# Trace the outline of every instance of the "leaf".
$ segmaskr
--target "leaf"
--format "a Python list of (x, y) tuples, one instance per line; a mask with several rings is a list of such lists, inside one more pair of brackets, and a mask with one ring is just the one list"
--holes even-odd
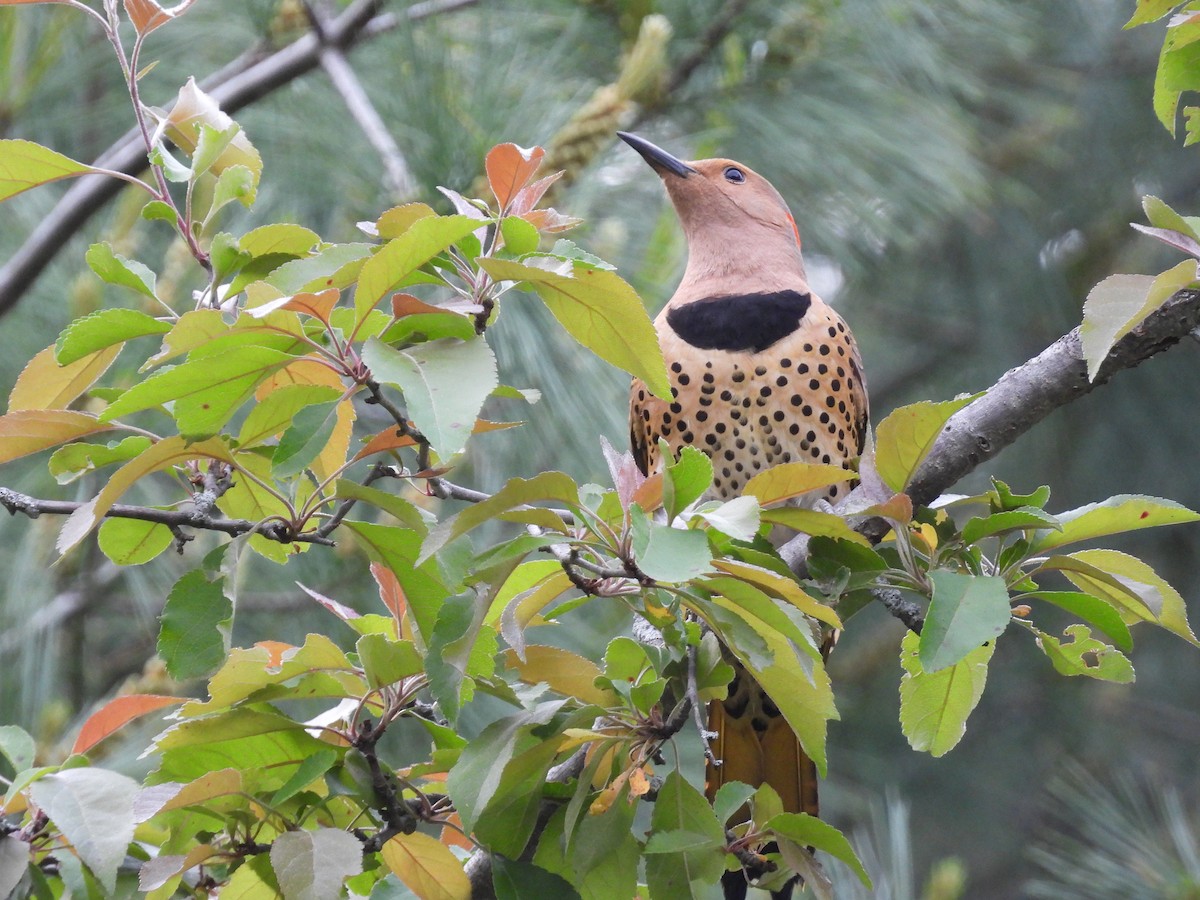
[(1068, 591), (1039, 591), (1021, 595), (1018, 599), (1022, 601), (1027, 598), (1039, 599), (1056, 605), (1104, 632), (1121, 650), (1131, 651), (1133, 643), (1129, 629), (1116, 608), (1110, 603), (1091, 594)]
[(0, 725), (0, 757), (7, 759), (15, 773), (19, 773), (31, 767), (35, 761), (36, 751), (36, 745), (32, 737), (17, 725)]
[(1118, 650), (1092, 637), (1090, 629), (1080, 624), (1073, 624), (1064, 631), (1064, 636), (1069, 637), (1070, 641), (1061, 640), (1044, 633), (1038, 633), (1038, 644), (1060, 674), (1071, 676), (1082, 675), (1100, 680), (1118, 683), (1132, 683), (1135, 677), (1133, 667), (1129, 659)]
[(209, 675), (220, 666), (228, 649), (230, 623), (233, 615), (233, 605), (224, 592), (223, 577), (211, 581), (203, 569), (195, 569), (180, 578), (169, 593), (160, 620), (162, 624), (156, 649), (172, 678), (178, 680)]
[(772, 817), (765, 823), (764, 828), (803, 847), (807, 846), (827, 853), (843, 862), (853, 871), (868, 890), (873, 888), (872, 881), (848, 840), (841, 832), (815, 816), (803, 813), (782, 813)]
[(128, 776), (102, 769), (88, 767), (69, 769), (46, 775), (33, 783), (29, 789), (31, 798), (49, 817), (78, 855), (111, 895), (115, 890), (117, 871), (134, 836), (133, 802), (140, 786)]
[(473, 431), (477, 416), (484, 402), (498, 383), (495, 355), (482, 338), (464, 342), (450, 339), (434, 341), (404, 350), (397, 350), (372, 337), (363, 348), (362, 357), (378, 380), (398, 386), (404, 393), (409, 415), (435, 451), (444, 459), (460, 451)]
[(330, 441), (336, 424), (339, 402), (335, 400), (306, 406), (297, 412), (288, 428), (281, 437), (272, 459), (272, 473), (278, 479), (284, 479), (300, 473), (310, 466)]
[(516, 195), (529, 183), (540, 166), (545, 155), (545, 150), (541, 147), (524, 148), (512, 143), (502, 143), (493, 147), (485, 156), (485, 167), (489, 185), (501, 209), (505, 209)]
[(35, 186), (93, 171), (91, 167), (30, 141), (17, 139), (0, 140), (0, 201), (5, 200)]
[(940, 757), (956, 746), (965, 732), (966, 720), (977, 704), (986, 685), (987, 667), (995, 647), (995, 641), (975, 648), (955, 664), (934, 673), (923, 672), (919, 658), (920, 637), (912, 632), (907, 632), (902, 641), (901, 662), (905, 671), (900, 684), (900, 721), (903, 732), (913, 749), (928, 752), (935, 757)]
[(332, 748), (320, 751), (306, 758), (292, 776), (271, 798), (270, 803), (274, 807), (285, 802), (311, 785), (332, 768), (338, 760), (339, 753)]
[(619, 698), (611, 691), (597, 686), (594, 681), (603, 674), (595, 663), (571, 651), (555, 647), (539, 645), (527, 645), (524, 649), (524, 659), (518, 656), (514, 649), (505, 650), (505, 665), (516, 672), (519, 679), (528, 684), (544, 683), (558, 693), (575, 698), (584, 703), (605, 707), (615, 706)]
[[(253, 173), (256, 185), (263, 166), (261, 157), (248, 138), (231, 118), (221, 110), (215, 100), (196, 85), (194, 78), (189, 77), (166, 116), (166, 132), (175, 144), (193, 156), (198, 173), (207, 170), (219, 174), (227, 168), (237, 165), (243, 166)], [(217, 152), (210, 154), (206, 145), (212, 137), (205, 138), (205, 128), (215, 133), (229, 135), (231, 129), (237, 129)]]
[(131, 694), (119, 696), (109, 701), (88, 717), (81, 729), (71, 749), (72, 754), (86, 753), (94, 746), (134, 719), (169, 706), (177, 705), (183, 702), (183, 698), (169, 696), (142, 694)]
[(1154, 278), (1142, 275), (1110, 275), (1089, 291), (1084, 307), (1084, 317), (1080, 332), (1083, 356), (1087, 363), (1088, 379), (1094, 381), (1102, 364), (1117, 341), (1139, 325), (1177, 291), (1189, 286), (1198, 279), (1197, 261), (1193, 259), (1184, 261)]
[(312, 830), (285, 831), (273, 840), (270, 852), (271, 863), (285, 900), (337, 900), (341, 895), (344, 880), (362, 872), (363, 845), (356, 837), (341, 829), (325, 827)]
[(631, 286), (613, 272), (597, 269), (577, 262), (564, 274), (513, 261), (484, 258), (478, 264), (496, 280), (522, 282), (531, 286), (566, 330), (580, 343), (611, 364), (641, 379), (656, 397), (671, 400), (671, 386), (655, 331), (641, 300)]
[[(91, 245), (85, 256), (86, 262), (96, 275), (108, 283), (129, 288), (142, 295), (156, 299), (155, 288), (156, 275), (146, 266), (138, 261), (126, 259), (115, 252), (110, 244), (102, 242)], [(99, 315), (103, 313), (124, 312), (140, 316), (146, 315), (132, 310), (106, 310), (91, 315)], [(163, 323), (157, 323), (164, 326), (163, 331), (170, 329)]]
[(521, 218), (511, 216), (507, 216), (500, 220), (500, 228), (504, 243), (504, 247), (508, 252), (518, 256), (536, 251), (540, 243), (538, 231), (533, 225)]
[(386, 292), (398, 286), (406, 277), (478, 227), (478, 222), (462, 215), (422, 217), (413, 222), (404, 232), (390, 241), (364, 263), (359, 274), (354, 303), (356, 323), (361, 323)]
[(20, 373), (9, 397), (9, 412), (30, 409), (65, 409), (96, 382), (107, 370), (119, 352), (120, 347), (110, 347), (88, 355), (67, 365), (60, 365), (55, 359), (53, 346), (36, 354)]
[(1152, 195), (1145, 195), (1142, 201), (1143, 210), (1151, 226), (1162, 229), (1176, 231), (1200, 242), (1200, 223), (1194, 218), (1185, 217), (1179, 214), (1159, 198)]
[(928, 574), (934, 590), (920, 638), (920, 662), (924, 673), (934, 673), (958, 662), (984, 643), (991, 642), (1003, 632), (1011, 618), (1010, 599), (1004, 579), (993, 576), (976, 576), (935, 569)]
[(306, 291), (320, 291), (331, 288), (342, 289), (353, 283), (360, 273), (374, 247), (366, 243), (347, 243), (324, 246), (315, 253), (285, 263), (275, 268), (265, 280), (267, 284), (278, 289), (283, 294), (292, 295)]
[(261, 257), (271, 255), (283, 255), (295, 257), (306, 256), (320, 241), (320, 237), (313, 231), (300, 225), (284, 223), (276, 223), (261, 226), (248, 232), (239, 239), (240, 248), (254, 257)]
[(681, 529), (653, 522), (635, 506), (632, 515), (632, 551), (639, 569), (650, 578), (656, 581), (677, 583), (687, 581), (702, 574), (709, 569), (713, 557), (706, 534), (701, 530)]
[(1129, 28), (1155, 21), (1165, 16), (1179, 5), (1180, 0), (1136, 0), (1136, 9), (1133, 15), (1124, 27)]
[(30, 843), (12, 834), (5, 834), (0, 839), (0, 896), (9, 897), (16, 897), (16, 890), (33, 861)]
[[(1105, 582), (1095, 579), (1085, 572), (1065, 571), (1066, 576), (1081, 589), (1110, 601), (1122, 611), (1126, 622), (1141, 620), (1153, 622), (1183, 638), (1193, 645), (1200, 646), (1187, 620), (1187, 606), (1181, 595), (1146, 563), (1125, 553), (1107, 549), (1092, 549), (1072, 553), (1068, 558), (1095, 568), (1115, 579), (1126, 591), (1115, 590)], [(1130, 594), (1136, 596), (1140, 602), (1133, 600)]]
[(342, 526), (359, 538), (371, 558), (382, 563), (395, 574), (409, 601), (409, 609), (423, 642), (428, 644), (433, 633), (441, 607), (448, 594), (454, 593), (446, 583), (437, 565), (437, 561), (418, 556), (422, 551), (422, 534), (410, 528), (350, 521)]
[(242, 449), (261, 445), (287, 429), (297, 414), (303, 410), (317, 404), (335, 404), (340, 395), (338, 389), (325, 385), (303, 384), (290, 384), (275, 389), (250, 409), (238, 434), (238, 445)]
[(361, 637), (355, 646), (370, 687), (374, 690), (395, 683), (403, 678), (420, 673), (424, 670), (424, 660), (412, 641), (404, 640), (393, 640), (383, 634), (369, 634)]
[(0, 464), (94, 433), (111, 430), (112, 426), (100, 423), (94, 416), (85, 413), (62, 410), (46, 410), (35, 409), (11, 412), (0, 417)]
[(776, 503), (791, 499), (853, 479), (855, 474), (837, 466), (795, 462), (774, 466), (753, 476), (747, 483), (742, 494), (754, 496), (764, 508)]
[(681, 449), (678, 459), (667, 464), (664, 470), (663, 487), (663, 503), (668, 515), (667, 521), (671, 522), (688, 506), (702, 496), (712, 483), (713, 471), (711, 460), (705, 454), (693, 447), (686, 446)]
[(762, 567), (743, 562), (728, 559), (714, 561), (714, 567), (744, 581), (754, 584), (771, 595), (786, 601), (806, 615), (813, 617), (834, 628), (842, 628), (842, 623), (833, 609), (820, 603), (808, 594), (792, 579)]
[(1057, 530), (1061, 527), (1058, 520), (1040, 509), (1028, 507), (991, 514), (985, 517), (973, 517), (962, 528), (962, 540), (968, 544), (973, 544), (985, 538), (1009, 532), (1048, 528)]
[(713, 528), (734, 539), (748, 542), (753, 541), (759, 529), (761, 512), (757, 499), (752, 496), (741, 496), (725, 502), (713, 509), (705, 511), (699, 511), (699, 515)]
[(208, 458), (232, 464), (233, 459), (225, 443), (219, 438), (188, 445), (182, 437), (171, 437), (160, 441), (117, 470), (97, 496), (83, 504), (70, 515), (60, 531), (56, 545), (59, 552), (64, 554), (79, 543), (105, 515), (130, 486), (145, 475), (190, 460)]
[(514, 478), (508, 481), (503, 488), (490, 498), (471, 506), (454, 516), (439, 523), (429, 534), (424, 543), (418, 562), (423, 562), (447, 544), (478, 526), (518, 506), (540, 501), (555, 500), (571, 506), (579, 506), (578, 487), (568, 475), (560, 472), (544, 472), (530, 479)]
[(579, 900), (579, 895), (566, 880), (557, 875), (530, 863), (511, 860), (501, 856), (493, 856), (492, 861), (493, 886), (497, 900), (568, 900)]
[(471, 885), (460, 863), (446, 846), (434, 838), (421, 832), (398, 834), (389, 839), (382, 848), (382, 857), (387, 867), (422, 900), (471, 900)]
[(1098, 537), (1165, 525), (1194, 522), (1200, 519), (1200, 514), (1174, 501), (1141, 495), (1117, 495), (1102, 501), (1056, 515), (1062, 529), (1038, 534), (1031, 546), (1031, 553), (1040, 554), (1049, 549)]
[(875, 437), (875, 463), (878, 474), (893, 491), (902, 491), (933, 447), (944, 426), (954, 413), (980, 397), (981, 393), (940, 402), (923, 401), (896, 409), (877, 425)]
[[(724, 870), (725, 846), (725, 831), (703, 794), (689, 784), (676, 769), (666, 777), (655, 801), (651, 821), (651, 837), (646, 849), (646, 877), (652, 896), (678, 898), (705, 895), (703, 886), (718, 883)], [(669, 846), (664, 839), (671, 835), (684, 835), (684, 841), (674, 838)]]
[(374, 223), (376, 236), (386, 240), (395, 238), (407, 231), (417, 220), (436, 215), (432, 207), (425, 203), (413, 202), (390, 208), (379, 216)]
[(780, 526), (815, 537), (823, 537), (850, 542), (868, 548), (872, 545), (863, 535), (856, 531), (839, 515), (818, 510), (790, 507), (779, 507), (762, 511), (762, 520)]
[(473, 698), (475, 676), (490, 676), (494, 670), (494, 658), (497, 643), (494, 630), (482, 628), (486, 607), (473, 592), (457, 597), (446, 598), (440, 605), (436, 624), (433, 629), (425, 662), (430, 688), (447, 719), (453, 722), (462, 706)]
[(77, 361), (98, 350), (142, 336), (168, 333), (172, 327), (170, 323), (159, 320), (137, 310), (115, 308), (95, 312), (72, 321), (58, 337), (55, 347), (56, 358), (59, 365), (66, 365)]
[(165, 524), (126, 518), (109, 518), (102, 523), (97, 536), (100, 549), (110, 560), (118, 565), (141, 565), (153, 559), (170, 546), (175, 537)]

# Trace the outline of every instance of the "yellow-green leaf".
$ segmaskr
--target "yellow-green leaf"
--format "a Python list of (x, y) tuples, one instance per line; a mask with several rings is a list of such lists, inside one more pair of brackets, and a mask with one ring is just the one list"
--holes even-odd
[(793, 462), (772, 467), (752, 477), (747, 483), (743, 493), (757, 497), (761, 506), (765, 508), (773, 504), (797, 497), (854, 479), (855, 474), (839, 466)]
[(93, 416), (85, 413), (62, 410), (37, 410), (17, 410), (0, 417), (0, 463), (7, 462), (93, 433), (111, 430), (112, 426), (100, 422)]
[(923, 672), (919, 658), (920, 640), (918, 634), (906, 632), (902, 642), (901, 662), (904, 669), (900, 689), (901, 704), (900, 721), (903, 732), (913, 749), (927, 752), (936, 757), (944, 755), (958, 743), (965, 732), (966, 720), (977, 704), (986, 685), (987, 667), (995, 647), (994, 641), (974, 649), (955, 664), (933, 673)]
[(1101, 680), (1119, 683), (1130, 683), (1134, 681), (1134, 671), (1130, 660), (1117, 649), (1092, 637), (1090, 629), (1081, 624), (1072, 624), (1063, 633), (1071, 640), (1062, 640), (1047, 634), (1039, 634), (1038, 642), (1058, 673), (1069, 676), (1083, 675)]
[(446, 845), (420, 831), (410, 834), (398, 834), (386, 842), (382, 849), (383, 860), (390, 870), (422, 900), (471, 900), (471, 886), (462, 866)]
[(51, 346), (41, 351), (27, 364), (18, 377), (9, 397), (9, 411), (64, 409), (91, 387), (107, 370), (120, 351), (120, 346), (111, 346), (89, 354), (66, 365), (60, 365), (55, 358), (55, 347)]
[[(1141, 620), (1153, 622), (1183, 638), (1194, 645), (1200, 646), (1187, 620), (1187, 606), (1181, 595), (1146, 563), (1130, 555), (1109, 549), (1093, 549), (1074, 552), (1069, 557), (1108, 574), (1124, 587), (1125, 591), (1115, 589), (1108, 584), (1079, 571), (1064, 571), (1065, 575), (1082, 590), (1108, 600), (1122, 612), (1127, 622)], [(1142, 602), (1133, 599), (1130, 594), (1134, 595)]]
[(69, 177), (76, 176), (92, 171), (91, 167), (30, 141), (17, 139), (0, 140), (0, 200), (5, 200), (35, 186)]
[(898, 492), (904, 490), (912, 476), (930, 451), (946, 423), (952, 415), (982, 395), (982, 393), (940, 402), (923, 401), (896, 409), (877, 425), (875, 440), (875, 463), (878, 474), (889, 487)]
[(528, 684), (546, 683), (553, 690), (566, 696), (573, 697), (583, 702), (610, 708), (618, 703), (618, 698), (613, 691), (596, 686), (595, 679), (601, 676), (601, 670), (594, 662), (570, 651), (555, 647), (540, 645), (527, 645), (524, 649), (525, 655), (523, 661), (512, 648), (505, 651), (505, 662), (508, 667), (516, 671), (520, 680)]
[(165, 524), (125, 518), (114, 518), (103, 521), (98, 533), (98, 543), (103, 553), (117, 565), (140, 565), (153, 559), (169, 546), (174, 539), (171, 531)]
[(606, 361), (642, 380), (653, 394), (663, 399), (671, 399), (671, 386), (655, 330), (640, 298), (630, 285), (614, 272), (595, 268), (584, 264), (550, 258), (557, 266), (552, 270), (539, 268), (525, 263), (498, 259), (480, 259), (479, 265), (496, 280), (521, 282), (531, 286), (567, 331), (578, 341)]
[(1063, 513), (1057, 516), (1062, 528), (1057, 531), (1049, 530), (1039, 533), (1031, 548), (1031, 552), (1039, 554), (1049, 549), (1098, 537), (1159, 526), (1194, 522), (1200, 519), (1200, 514), (1174, 501), (1143, 495), (1116, 495), (1106, 500)]

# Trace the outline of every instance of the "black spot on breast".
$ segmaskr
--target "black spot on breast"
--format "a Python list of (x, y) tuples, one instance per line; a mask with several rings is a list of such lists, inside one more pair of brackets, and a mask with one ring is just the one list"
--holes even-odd
[(703, 349), (762, 352), (796, 330), (811, 304), (811, 294), (788, 290), (771, 293), (721, 296), (691, 302), (668, 311), (667, 323), (688, 344)]

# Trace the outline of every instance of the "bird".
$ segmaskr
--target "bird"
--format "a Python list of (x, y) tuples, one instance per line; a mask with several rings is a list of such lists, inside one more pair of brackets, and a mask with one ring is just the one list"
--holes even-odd
[[(660, 440), (676, 458), (687, 445), (699, 449), (712, 460), (714, 475), (709, 497), (725, 500), (737, 496), (751, 477), (775, 465), (798, 461), (852, 467), (866, 444), (869, 414), (862, 360), (852, 333), (841, 317), (809, 288), (799, 230), (785, 200), (769, 181), (739, 161), (721, 158), (685, 162), (636, 134), (617, 132), (662, 179), (686, 237), (688, 256), (681, 282), (653, 322), (671, 380), (671, 400), (659, 399), (635, 377), (630, 392), (630, 437), (633, 456), (644, 476), (661, 469)], [(727, 780), (772, 785), (780, 795), (786, 811), (819, 815), (816, 769), (775, 705), (744, 668), (726, 652), (735, 672), (726, 698), (709, 703), (708, 726), (716, 735), (711, 748), (720, 765), (708, 764), (705, 787), (710, 800)], [(842, 483), (809, 500), (837, 501), (848, 489)], [(726, 878), (726, 897), (745, 896), (745, 878), (739, 889)]]

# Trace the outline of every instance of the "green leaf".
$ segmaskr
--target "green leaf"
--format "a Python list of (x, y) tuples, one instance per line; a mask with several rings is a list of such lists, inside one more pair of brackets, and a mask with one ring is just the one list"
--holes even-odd
[(319, 235), (307, 228), (296, 224), (278, 223), (261, 226), (252, 230), (241, 237), (239, 241), (242, 250), (257, 258), (269, 255), (285, 255), (295, 257), (302, 257), (309, 253), (320, 241)]
[(1187, 606), (1181, 595), (1146, 563), (1127, 554), (1106, 548), (1073, 552), (1068, 558), (1101, 571), (1117, 582), (1124, 590), (1115, 589), (1104, 581), (1095, 579), (1087, 573), (1067, 570), (1063, 573), (1081, 589), (1111, 602), (1123, 612), (1125, 621), (1130, 623), (1140, 620), (1153, 622), (1183, 638), (1193, 645), (1200, 646), (1187, 620)]
[(631, 832), (638, 804), (628, 802), (627, 793), (623, 789), (604, 813), (583, 816), (570, 841), (570, 850), (564, 853), (563, 822), (566, 810), (561, 810), (554, 816), (540, 840), (534, 856), (534, 863), (560, 875), (572, 883), (584, 900), (608, 900), (636, 896), (641, 847)]
[(494, 656), (498, 646), (494, 630), (482, 628), (487, 607), (473, 592), (456, 597), (449, 597), (442, 602), (429, 644), (425, 662), (430, 688), (447, 719), (454, 723), (460, 709), (474, 697), (474, 676), (490, 676), (494, 668)]
[(1109, 636), (1120, 649), (1127, 651), (1132, 649), (1133, 644), (1128, 625), (1123, 620), (1117, 609), (1110, 603), (1091, 594), (1071, 591), (1039, 591), (1021, 595), (1017, 599), (1022, 601), (1028, 598), (1039, 599), (1054, 604), (1099, 629)]
[(1106, 500), (1059, 514), (1057, 518), (1062, 526), (1061, 531), (1038, 534), (1032, 544), (1031, 553), (1039, 554), (1049, 549), (1098, 537), (1165, 525), (1194, 522), (1200, 519), (1200, 514), (1174, 501), (1141, 495), (1116, 495)]
[(343, 288), (354, 282), (374, 246), (366, 243), (348, 243), (327, 245), (314, 254), (285, 263), (272, 271), (265, 281), (283, 294), (289, 295), (309, 291), (318, 291), (334, 287)]
[(362, 266), (354, 299), (356, 322), (361, 322), (386, 292), (400, 285), (406, 277), (479, 226), (479, 222), (462, 215), (428, 216), (417, 219), (401, 234), (387, 243)]
[(1173, 10), (1180, 4), (1181, 0), (1136, 0), (1136, 9), (1133, 15), (1124, 27), (1129, 28), (1155, 21), (1163, 17)]
[(520, 282), (531, 286), (567, 331), (578, 341), (606, 361), (642, 380), (654, 395), (665, 400), (671, 400), (671, 385), (655, 331), (641, 300), (631, 286), (613, 272), (594, 268), (578, 262), (570, 264), (559, 261), (554, 271), (527, 264), (497, 259), (481, 259), (478, 264), (496, 280)]
[(332, 748), (318, 752), (306, 758), (300, 766), (284, 785), (278, 789), (269, 801), (271, 806), (276, 807), (302, 791), (332, 768), (338, 759), (338, 752)]
[(901, 662), (904, 669), (900, 687), (900, 722), (903, 732), (913, 749), (927, 752), (936, 757), (944, 755), (958, 743), (965, 732), (966, 720), (977, 704), (986, 685), (987, 667), (995, 647), (995, 641), (975, 648), (955, 664), (930, 674), (922, 669), (919, 657), (920, 637), (912, 632), (907, 632), (902, 641)]
[(46, 775), (30, 785), (30, 796), (62, 833), (73, 849), (111, 895), (115, 891), (117, 871), (134, 836), (133, 802), (141, 786), (132, 779), (119, 773), (97, 768), (86, 767), (69, 769)]
[(91, 167), (30, 141), (17, 139), (0, 140), (0, 201), (5, 200), (35, 186), (94, 171)]
[[(135, 260), (130, 260), (116, 253), (110, 244), (104, 242), (91, 245), (84, 257), (90, 268), (105, 282), (129, 288), (140, 294), (152, 298), (156, 298), (155, 289), (156, 277), (153, 271), (143, 264)], [(92, 315), (118, 312), (118, 310), (106, 310)], [(134, 310), (120, 310), (121, 312), (134, 313)]]
[(1198, 263), (1194, 258), (1183, 262), (1153, 278), (1149, 276), (1117, 274), (1109, 276), (1096, 285), (1088, 294), (1084, 306), (1084, 316), (1080, 331), (1083, 356), (1087, 364), (1088, 378), (1094, 381), (1102, 365), (1112, 348), (1119, 340), (1138, 326), (1176, 292), (1195, 283), (1198, 276)]
[(924, 672), (933, 673), (955, 664), (986, 642), (991, 642), (1005, 630), (1011, 617), (1009, 594), (1003, 578), (991, 576), (982, 577), (934, 569), (929, 576), (933, 586), (933, 594), (920, 638), (920, 662)]
[(181, 365), (161, 371), (128, 389), (101, 414), (100, 421), (107, 422), (131, 413), (174, 401), (173, 414), (183, 437), (193, 439), (214, 435), (253, 393), (256, 386), (276, 371), (294, 360), (293, 356), (270, 348), (250, 345), (189, 361)]
[(283, 479), (298, 474), (306, 469), (326, 447), (337, 423), (338, 399), (306, 406), (296, 413), (290, 425), (281, 437), (272, 458), (272, 473), (276, 478)]
[(341, 829), (320, 827), (314, 830), (300, 830), (286, 831), (274, 838), (271, 845), (270, 860), (283, 896), (288, 900), (327, 900), (341, 896), (343, 881), (363, 871), (363, 844), (353, 835)]
[(755, 794), (757, 789), (753, 786), (738, 781), (729, 781), (722, 784), (716, 793), (713, 803), (714, 812), (719, 822), (727, 823), (732, 815), (745, 805)]
[(844, 541), (859, 545), (864, 548), (870, 548), (870, 543), (866, 538), (851, 527), (844, 518), (835, 514), (818, 510), (793, 507), (778, 507), (762, 511), (762, 520), (789, 529), (815, 537), (822, 537)]
[(403, 640), (393, 640), (382, 634), (368, 634), (361, 637), (356, 644), (356, 649), (371, 688), (376, 689), (393, 684), (403, 678), (420, 673), (424, 668), (424, 662), (420, 653), (411, 641)]
[(579, 895), (569, 883), (559, 876), (531, 863), (512, 860), (496, 855), (492, 860), (492, 878), (497, 900), (578, 900)]
[(8, 761), (12, 767), (14, 774), (30, 768), (34, 762), (36, 754), (36, 745), (32, 737), (17, 725), (0, 725), (0, 755)]
[[(667, 521), (672, 522), (688, 506), (703, 495), (711, 485), (713, 476), (712, 463), (708, 456), (692, 446), (684, 446), (681, 451), (678, 460), (665, 466), (663, 482), (663, 504), (668, 516)], [(670, 452), (664, 454), (664, 458), (670, 459)]]
[(248, 167), (241, 165), (233, 165), (223, 170), (218, 177), (213, 193), (213, 199), (205, 217), (206, 223), (211, 221), (216, 214), (225, 206), (234, 201), (238, 201), (245, 207), (251, 207), (255, 199), (257, 183), (256, 175)]
[(409, 528), (347, 520), (342, 526), (354, 534), (372, 559), (386, 565), (395, 575), (404, 591), (417, 628), (428, 646), (445, 597), (455, 592), (442, 575), (435, 560), (417, 556), (421, 553), (423, 533)]
[(705, 888), (718, 882), (724, 870), (725, 846), (724, 829), (704, 796), (684, 779), (677, 770), (673, 770), (667, 776), (658, 793), (651, 819), (651, 837), (646, 849), (646, 879), (652, 896), (666, 898), (704, 897), (710, 893)]
[(342, 393), (330, 385), (310, 384), (293, 384), (276, 388), (250, 409), (238, 434), (238, 444), (243, 448), (258, 446), (267, 442), (275, 436), (286, 430), (300, 411), (317, 404), (335, 404)]
[(632, 550), (639, 569), (653, 580), (664, 582), (685, 582), (702, 574), (709, 569), (712, 559), (712, 553), (706, 535), (701, 530), (681, 529), (653, 522), (635, 505), (631, 508)]
[(1074, 624), (1065, 629), (1064, 636), (1070, 637), (1071, 641), (1062, 641), (1044, 633), (1038, 634), (1038, 643), (1059, 673), (1068, 676), (1084, 675), (1095, 679), (1120, 683), (1133, 683), (1134, 671), (1131, 662), (1118, 650), (1092, 637), (1090, 629), (1080, 624)]
[(74, 320), (58, 337), (55, 350), (57, 362), (61, 365), (67, 365), (104, 348), (142, 336), (167, 333), (173, 328), (171, 323), (158, 320), (144, 313), (130, 309), (115, 308), (98, 311)]
[(965, 524), (962, 530), (963, 541), (968, 544), (973, 544), (985, 538), (1017, 530), (1046, 529), (1056, 529), (1061, 528), (1056, 518), (1037, 508), (1027, 507), (1019, 509), (995, 513), (985, 517), (974, 517)]
[(236, 122), (224, 128), (217, 128), (200, 121), (197, 128), (195, 148), (192, 152), (192, 163), (193, 177), (197, 178), (213, 167), (221, 156), (242, 129)]
[(519, 256), (537, 251), (540, 241), (540, 237), (535, 226), (520, 218), (513, 216), (507, 216), (500, 221), (500, 227), (504, 242), (505, 249), (510, 253)]
[[(454, 516), (444, 520), (431, 530), (422, 548), (419, 560), (423, 562), (447, 544), (478, 526), (518, 506), (546, 500), (557, 501), (573, 507), (579, 505), (578, 487), (568, 475), (560, 472), (544, 472), (530, 479), (514, 478), (507, 482), (504, 487), (489, 499), (473, 505)], [(567, 529), (564, 523), (560, 530)]]
[(172, 678), (179, 680), (208, 675), (215, 671), (223, 660), (228, 649), (229, 631), (233, 613), (232, 604), (224, 592), (224, 578), (210, 580), (203, 569), (196, 569), (179, 578), (168, 596), (160, 619), (161, 625), (157, 650)]
[[(31, 861), (30, 844), (11, 834), (5, 834), (0, 840), (0, 896), (17, 897), (16, 889), (30, 868)], [(48, 890), (46, 895), (31, 890), (30, 897), (54, 896)]]
[(765, 829), (802, 847), (807, 846), (827, 853), (843, 862), (853, 871), (868, 890), (874, 888), (871, 879), (845, 836), (839, 831), (817, 817), (803, 813), (782, 813), (770, 818), (765, 824)]
[(111, 464), (127, 461), (139, 455), (152, 445), (148, 437), (138, 435), (104, 444), (73, 443), (60, 448), (53, 453), (48, 464), (48, 470), (60, 485), (71, 483), (87, 473)]
[(498, 383), (495, 355), (482, 337), (471, 341), (441, 340), (415, 346), (405, 350), (395, 349), (372, 337), (363, 348), (362, 356), (376, 379), (399, 387), (404, 393), (408, 414), (439, 456), (449, 458), (465, 446), (484, 402)]
[(902, 491), (932, 448), (943, 428), (952, 415), (983, 395), (979, 393), (942, 402), (923, 401), (896, 409), (876, 426), (875, 445), (875, 463), (878, 474), (891, 490)]
[(1143, 210), (1151, 226), (1161, 229), (1177, 231), (1195, 240), (1200, 242), (1200, 218), (1182, 216), (1160, 199), (1152, 195), (1145, 195), (1142, 201)]
[(108, 518), (101, 524), (97, 536), (100, 549), (110, 560), (118, 565), (140, 565), (153, 559), (170, 546), (175, 537), (165, 524), (125, 518)]

